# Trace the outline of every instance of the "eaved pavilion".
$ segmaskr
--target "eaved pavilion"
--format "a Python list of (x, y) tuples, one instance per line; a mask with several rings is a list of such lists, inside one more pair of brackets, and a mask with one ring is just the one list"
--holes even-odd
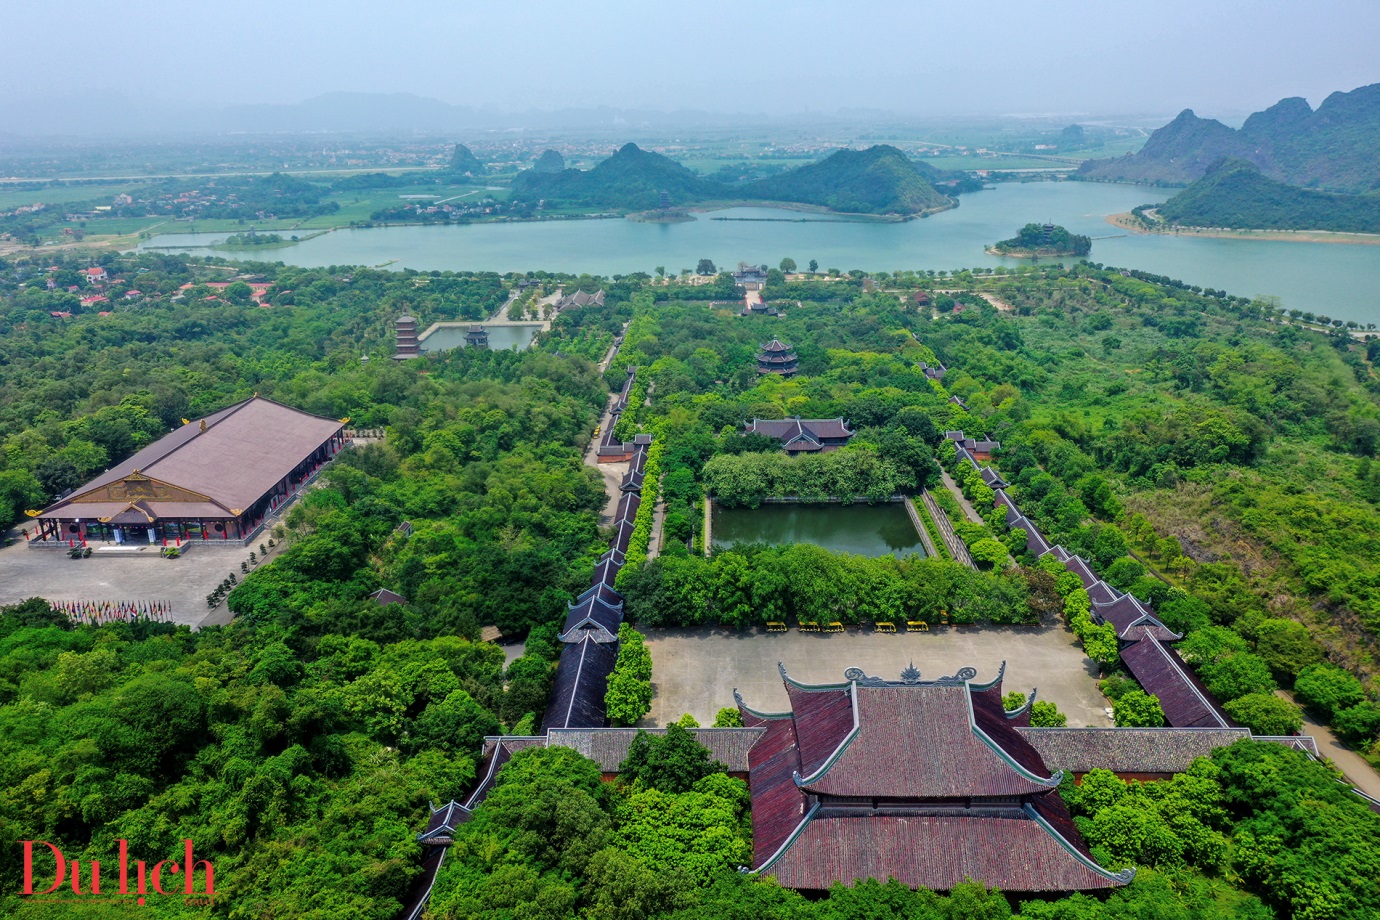
[(197, 421), (188, 422), (43, 510), (37, 517), (39, 528), (34, 540), (64, 544), (91, 539), (151, 543), (161, 540), (244, 540), (250, 538), (268, 514), (279, 509), (345, 445), (342, 422), (319, 417), (256, 395)]
[(873, 677), (850, 667), (842, 684), (805, 685), (781, 671), (790, 702), (790, 712), (769, 715), (749, 709), (734, 691), (745, 726), (766, 728), (748, 755), (754, 831), (753, 873), (773, 876), (785, 887), (822, 890), (837, 882), (892, 877), (913, 888), (948, 890), (970, 878), (1014, 892), (1058, 892), (1109, 888), (1130, 882), (1135, 870), (1109, 871), (1096, 864), (1058, 793), (1062, 772), (1052, 772), (1017, 727), (1028, 724), (1028, 706), (1009, 714), (1001, 703), (1001, 675), (989, 683), (975, 683), (976, 671), (965, 667), (953, 676), (924, 681), (912, 665), (895, 682)]

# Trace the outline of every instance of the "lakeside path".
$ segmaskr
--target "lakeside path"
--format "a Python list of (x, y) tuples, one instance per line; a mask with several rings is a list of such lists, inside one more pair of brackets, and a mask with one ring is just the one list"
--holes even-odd
[(1380, 245), (1380, 234), (1316, 230), (1237, 230), (1226, 228), (1193, 228), (1179, 227), (1163, 230), (1148, 229), (1135, 222), (1129, 212), (1109, 215), (1105, 219), (1107, 223), (1139, 235), (1187, 236), (1232, 239), (1295, 242)]

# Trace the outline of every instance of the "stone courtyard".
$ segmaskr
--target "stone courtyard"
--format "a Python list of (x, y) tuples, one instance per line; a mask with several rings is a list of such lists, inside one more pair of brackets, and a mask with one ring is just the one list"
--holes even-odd
[(1051, 700), (1067, 715), (1069, 726), (1111, 726), (1105, 710), (1109, 704), (1097, 688), (1097, 665), (1085, 657), (1076, 636), (1061, 625), (1042, 627), (940, 627), (926, 633), (881, 634), (857, 630), (836, 634), (781, 633), (653, 629), (643, 630), (653, 659), (654, 701), (644, 725), (662, 726), (688, 712), (703, 725), (711, 725), (718, 709), (734, 705), (732, 692), (736, 686), (747, 705), (759, 711), (780, 712), (790, 708), (776, 664), (782, 661), (793, 679), (808, 683), (842, 683), (845, 669), (856, 666), (869, 675), (894, 679), (912, 662), (926, 679), (951, 675), (967, 665), (976, 668), (978, 682), (991, 679), (1005, 660), (1004, 691), (1038, 689), (1037, 699)]
[(170, 560), (159, 557), (160, 545), (113, 549), (113, 544), (91, 543), (92, 556), (73, 560), (61, 549), (29, 548), (21, 538), (14, 544), (0, 550), (0, 605), (14, 603), (36, 596), (51, 601), (169, 601), (174, 622), (195, 627), (228, 623), (231, 617), (224, 601), (214, 612), (207, 607), (206, 596), (231, 572), (241, 579), (240, 563), (247, 560), (251, 548), (257, 554), (257, 546), (192, 546), (182, 557)]

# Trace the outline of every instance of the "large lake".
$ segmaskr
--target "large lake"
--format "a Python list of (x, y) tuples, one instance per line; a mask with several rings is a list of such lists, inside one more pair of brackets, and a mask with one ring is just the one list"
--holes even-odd
[[(701, 257), (727, 267), (742, 261), (774, 265), (787, 255), (803, 266), (813, 258), (824, 268), (883, 271), (1017, 265), (1020, 261), (985, 255), (984, 246), (1010, 236), (1024, 223), (1050, 221), (1094, 238), (1091, 260), (1148, 271), (1245, 296), (1277, 295), (1285, 305), (1361, 322), (1380, 322), (1380, 246), (1129, 234), (1105, 222), (1105, 216), (1170, 197), (1165, 190), (1103, 183), (1007, 183), (962, 197), (959, 208), (927, 218), (900, 223), (853, 221), (776, 209), (737, 208), (697, 215), (695, 222), (654, 225), (618, 219), (339, 230), (272, 253), (271, 258), (305, 266), (360, 264), (427, 270), (557, 271), (608, 274), (693, 268)], [(145, 246), (190, 246), (222, 240), (226, 234), (160, 235)], [(225, 252), (184, 250), (226, 258)]]
[(783, 503), (763, 505), (756, 509), (727, 509), (716, 506), (713, 511), (712, 538), (714, 546), (727, 547), (739, 543), (763, 543), (771, 545), (811, 543), (832, 551), (874, 557), (890, 554), (899, 555), (926, 555), (917, 532), (900, 502), (874, 505), (807, 504)]

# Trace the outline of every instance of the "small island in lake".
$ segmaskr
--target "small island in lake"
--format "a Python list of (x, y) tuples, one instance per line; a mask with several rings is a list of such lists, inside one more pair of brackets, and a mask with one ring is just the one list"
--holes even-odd
[(1022, 228), (1015, 237), (995, 243), (986, 250), (989, 254), (1020, 258), (1086, 256), (1091, 250), (1091, 237), (1073, 234), (1063, 227), (1051, 224), (1028, 223)]
[(696, 220), (693, 215), (682, 209), (656, 209), (645, 211), (627, 213), (626, 218), (635, 222), (656, 223), (673, 223), (692, 222)]
[(276, 233), (258, 233), (251, 230), (245, 233), (238, 233), (230, 235), (222, 242), (214, 245), (210, 248), (226, 250), (236, 250), (266, 248), (270, 247), (275, 248), (294, 245), (299, 241), (295, 236), (289, 240)]

